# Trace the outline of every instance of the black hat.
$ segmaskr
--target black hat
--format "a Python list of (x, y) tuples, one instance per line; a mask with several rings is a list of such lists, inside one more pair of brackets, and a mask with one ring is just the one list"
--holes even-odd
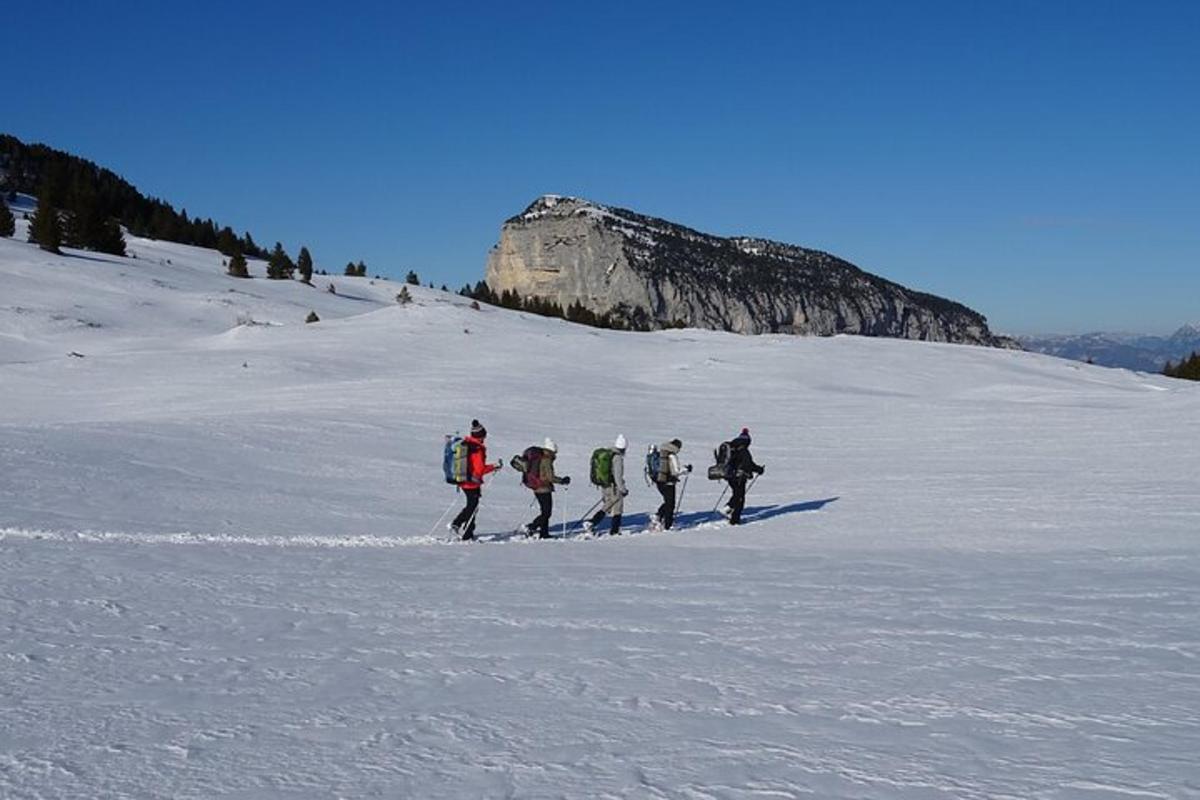
[(682, 448), (682, 441), (676, 438), (671, 440), (671, 444), (672, 444), (677, 448)]
[(476, 419), (471, 420), (471, 434), (473, 437), (481, 439), (486, 437), (487, 433), (486, 428)]

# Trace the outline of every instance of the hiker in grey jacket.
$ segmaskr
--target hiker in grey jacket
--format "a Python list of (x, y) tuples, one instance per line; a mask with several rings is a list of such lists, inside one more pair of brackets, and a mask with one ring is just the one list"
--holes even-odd
[(585, 531), (591, 533), (607, 514), (611, 514), (610, 535), (619, 535), (622, 521), (624, 498), (629, 494), (624, 479), (624, 462), (627, 443), (624, 434), (619, 434), (613, 444), (611, 466), (612, 484), (601, 487), (602, 498), (599, 510), (584, 524)]
[(676, 502), (676, 486), (681, 476), (692, 471), (692, 465), (681, 465), (678, 455), (682, 448), (682, 440), (674, 439), (659, 446), (660, 464), (658, 474), (650, 476), (655, 486), (664, 500), (651, 521), (651, 529), (669, 530), (673, 526)]

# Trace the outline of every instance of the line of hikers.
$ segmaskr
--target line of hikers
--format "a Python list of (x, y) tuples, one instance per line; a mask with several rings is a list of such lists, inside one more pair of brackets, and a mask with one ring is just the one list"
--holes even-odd
[[(487, 429), (477, 420), (472, 420), (469, 434), (465, 437), (446, 436), (443, 465), (446, 481), (462, 490), (466, 498), (465, 506), (447, 527), (464, 541), (474, 539), (482, 485), (486, 476), (503, 468), (503, 462), (488, 463), (486, 445)], [(592, 453), (589, 470), (591, 482), (600, 489), (601, 499), (593, 506), (596, 511), (583, 521), (584, 530), (591, 534), (607, 515), (610, 519), (609, 534), (620, 535), (625, 499), (629, 493), (625, 480), (626, 437), (619, 433), (611, 447), (598, 448)], [(510, 466), (522, 475), (522, 484), (532, 491), (539, 507), (538, 516), (518, 530), (526, 535), (548, 538), (553, 509), (553, 494), (555, 485), (570, 485), (570, 476), (558, 476), (554, 468), (558, 447), (548, 436), (540, 446), (532, 446), (510, 460)], [(751, 437), (747, 428), (742, 428), (738, 435), (718, 446), (714, 453), (715, 464), (708, 469), (708, 478), (727, 481), (731, 497), (721, 512), (733, 526), (741, 524), (748, 479), (764, 472), (765, 468), (755, 462), (750, 452)], [(684, 444), (677, 438), (648, 449), (644, 471), (645, 478), (661, 493), (662, 501), (651, 521), (651, 530), (668, 530), (673, 527), (677, 505), (676, 487), (693, 469), (692, 464), (681, 464), (679, 456)]]

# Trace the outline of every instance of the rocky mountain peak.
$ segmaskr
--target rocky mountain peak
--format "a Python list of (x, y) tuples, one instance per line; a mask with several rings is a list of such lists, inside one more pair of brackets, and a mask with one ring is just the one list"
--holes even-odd
[(559, 303), (562, 307), (577, 303), (592, 311), (640, 326), (665, 327), (679, 324), (744, 333), (782, 332), (823, 335), (846, 333), (1013, 347), (1011, 341), (991, 334), (983, 316), (956, 302), (905, 288), (868, 273), (829, 253), (754, 237), (717, 237), (659, 218), (574, 197), (543, 195), (503, 225), (500, 240), (488, 257), (487, 283), (494, 292), (510, 291)]

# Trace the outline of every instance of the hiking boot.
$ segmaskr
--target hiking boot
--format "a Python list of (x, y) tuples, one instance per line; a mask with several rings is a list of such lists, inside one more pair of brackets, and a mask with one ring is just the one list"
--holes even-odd
[(582, 529), (585, 534), (592, 534), (594, 530), (594, 526), (591, 520), (585, 520), (582, 525)]

